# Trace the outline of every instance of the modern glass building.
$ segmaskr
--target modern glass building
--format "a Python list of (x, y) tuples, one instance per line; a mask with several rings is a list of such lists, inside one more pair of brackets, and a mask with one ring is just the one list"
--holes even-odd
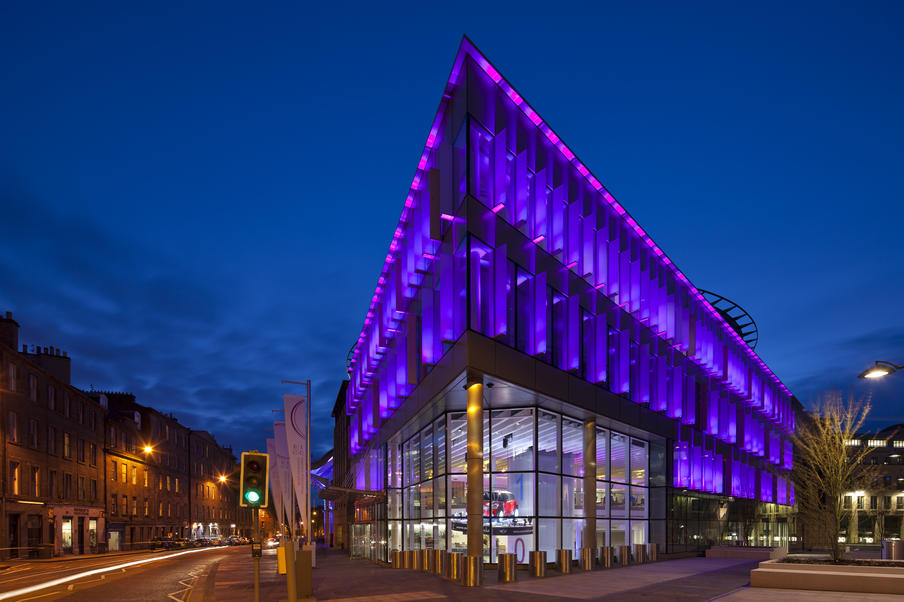
[(655, 542), (665, 551), (681, 551), (723, 541), (758, 543), (788, 536), (775, 521), (760, 529), (751, 527), (764, 503), (775, 517), (795, 499), (788, 472), (792, 466), (793, 399), (790, 392), (634, 219), (490, 62), (465, 38), (456, 57), (353, 353), (346, 397), (350, 483), (358, 490), (385, 491), (385, 497), (355, 510), (352, 550), (385, 560), (392, 549), (431, 548), (462, 552), (493, 562), (499, 552), (514, 552), (522, 563), (530, 551), (563, 549)]

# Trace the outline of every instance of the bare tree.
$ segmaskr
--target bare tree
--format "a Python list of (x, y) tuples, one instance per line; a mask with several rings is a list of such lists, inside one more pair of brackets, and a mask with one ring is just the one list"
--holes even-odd
[(798, 422), (794, 441), (797, 452), (794, 473), (799, 518), (809, 547), (815, 544), (830, 547), (834, 563), (842, 559), (842, 550), (839, 539), (843, 519), (851, 514), (850, 509), (844, 508), (843, 497), (845, 493), (871, 484), (876, 472), (862, 462), (871, 449), (867, 446), (849, 445), (850, 441), (859, 440), (859, 432), (870, 410), (870, 400), (857, 401), (851, 396), (846, 403), (840, 393), (831, 393), (815, 404), (808, 417)]

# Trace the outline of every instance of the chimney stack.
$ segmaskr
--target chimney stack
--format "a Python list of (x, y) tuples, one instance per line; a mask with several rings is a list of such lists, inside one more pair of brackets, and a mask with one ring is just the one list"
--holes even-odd
[(6, 317), (0, 318), (0, 342), (15, 351), (18, 349), (19, 324), (12, 318), (12, 312), (8, 311), (4, 313)]

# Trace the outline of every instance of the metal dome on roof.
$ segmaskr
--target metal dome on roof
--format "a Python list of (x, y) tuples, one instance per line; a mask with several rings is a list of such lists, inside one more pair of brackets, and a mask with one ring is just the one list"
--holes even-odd
[(707, 300), (735, 331), (747, 343), (751, 350), (755, 349), (758, 341), (758, 329), (754, 319), (745, 309), (736, 303), (716, 293), (700, 288), (699, 290)]

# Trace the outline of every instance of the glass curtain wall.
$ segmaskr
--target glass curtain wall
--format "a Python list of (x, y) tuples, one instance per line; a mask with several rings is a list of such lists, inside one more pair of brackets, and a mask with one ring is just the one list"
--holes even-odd
[[(597, 532), (596, 542), (583, 542), (585, 521), (584, 494), (583, 422), (536, 407), (485, 410), (484, 415), (484, 484), (483, 509), (485, 562), (495, 562), (498, 553), (515, 553), (519, 563), (528, 563), (529, 551), (544, 550), (550, 562), (558, 548), (572, 549), (575, 555), (585, 546), (642, 543), (650, 541), (650, 457), (649, 442), (603, 428), (597, 428), (596, 514)], [(466, 476), (466, 413), (451, 411), (405, 441), (391, 440), (387, 450), (388, 549), (443, 549), (465, 553), (467, 544)]]

